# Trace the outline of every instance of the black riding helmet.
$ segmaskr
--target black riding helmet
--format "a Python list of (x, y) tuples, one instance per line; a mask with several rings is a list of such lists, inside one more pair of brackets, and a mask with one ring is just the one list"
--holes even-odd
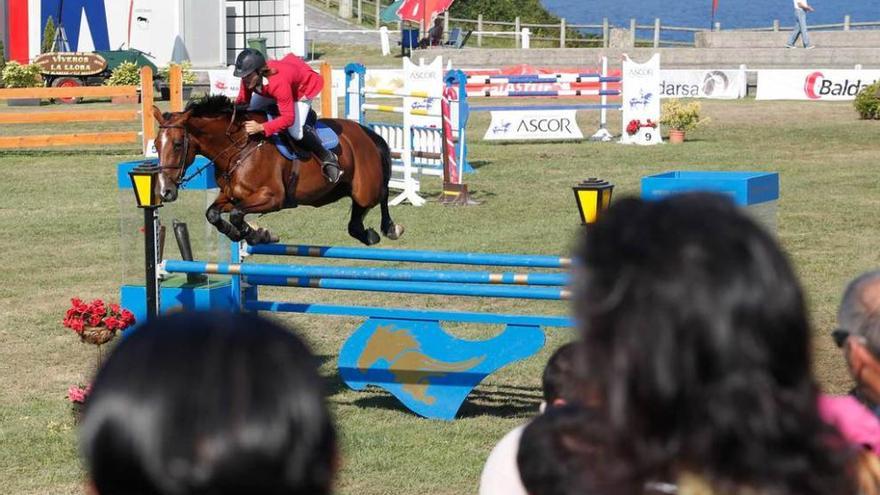
[(260, 51), (250, 48), (246, 48), (240, 52), (236, 59), (234, 71), (233, 75), (240, 78), (245, 77), (256, 71), (261, 69), (266, 66), (266, 59)]

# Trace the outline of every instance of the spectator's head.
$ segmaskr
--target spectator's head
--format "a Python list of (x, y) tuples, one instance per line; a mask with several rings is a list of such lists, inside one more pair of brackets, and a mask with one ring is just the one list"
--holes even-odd
[(586, 390), (579, 384), (583, 383), (581, 376), (582, 371), (579, 367), (579, 346), (572, 342), (559, 347), (549, 359), (543, 373), (542, 382), (544, 405), (549, 406), (558, 406), (573, 402), (584, 402)]
[(845, 348), (850, 370), (857, 382), (861, 393), (876, 404), (880, 402), (880, 269), (860, 275), (847, 286), (838, 312), (838, 329), (833, 333), (838, 345)]
[(336, 455), (335, 431), (323, 396), (323, 382), (317, 371), (315, 358), (298, 336), (263, 318), (248, 314), (182, 313), (149, 322), (122, 341), (99, 371), (87, 404), (81, 431), (81, 447), (95, 488), (100, 495), (276, 494), (330, 494)]
[(566, 405), (551, 408), (531, 421), (523, 430), (516, 461), (522, 483), (529, 495), (559, 495), (591, 493), (590, 488), (598, 488), (588, 483), (594, 479), (589, 473), (602, 470), (601, 462), (604, 458), (604, 429), (595, 412), (575, 405)]
[(791, 267), (772, 237), (724, 197), (707, 194), (682, 194), (654, 203), (629, 198), (617, 202), (585, 236), (580, 256), (576, 304), (578, 320), (583, 329), (586, 375), (603, 388), (601, 401), (621, 479), (671, 480), (681, 471), (692, 471), (725, 492), (744, 487), (765, 493), (806, 495), (852, 493), (845, 472), (846, 455), (837, 448), (843, 444), (837, 433), (822, 423), (817, 413), (817, 388), (811, 375), (809, 329), (802, 292)]

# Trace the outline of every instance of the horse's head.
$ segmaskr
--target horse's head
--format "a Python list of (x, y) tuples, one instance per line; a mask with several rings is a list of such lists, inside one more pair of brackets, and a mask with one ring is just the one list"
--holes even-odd
[(159, 125), (159, 131), (155, 140), (155, 144), (159, 159), (160, 173), (158, 184), (159, 193), (163, 201), (171, 202), (177, 199), (178, 187), (182, 181), (187, 167), (192, 164), (198, 151), (198, 143), (194, 141), (187, 126), (192, 111), (169, 113), (163, 114), (157, 107), (153, 106), (153, 114)]

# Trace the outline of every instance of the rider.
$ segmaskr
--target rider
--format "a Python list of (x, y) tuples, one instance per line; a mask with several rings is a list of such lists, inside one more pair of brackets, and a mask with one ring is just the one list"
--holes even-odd
[(324, 148), (321, 140), (313, 126), (306, 124), (306, 120), (309, 114), (311, 101), (323, 88), (323, 78), (295, 55), (289, 54), (279, 60), (267, 60), (257, 49), (245, 48), (238, 56), (235, 63), (234, 76), (241, 78), (241, 86), (235, 105), (249, 104), (249, 110), (261, 110), (274, 103), (278, 105), (280, 116), (274, 120), (264, 123), (253, 121), (245, 121), (245, 128), (248, 134), (263, 133), (270, 136), (286, 129), (291, 137), (317, 156), (322, 163), (322, 171), (329, 182), (337, 183), (343, 172), (334, 153)]

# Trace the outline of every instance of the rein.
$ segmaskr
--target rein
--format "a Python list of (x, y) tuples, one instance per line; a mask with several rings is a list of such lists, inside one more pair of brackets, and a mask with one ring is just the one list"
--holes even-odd
[[(209, 166), (214, 164), (233, 148), (238, 148), (238, 158), (223, 175), (226, 180), (230, 180), (234, 172), (244, 159), (245, 159), (262, 146), (265, 141), (261, 141), (246, 154), (242, 156), (248, 145), (248, 140), (250, 136), (246, 134), (239, 139), (233, 139), (230, 129), (235, 121), (237, 108), (233, 108), (233, 113), (225, 132), (226, 137), (232, 142), (212, 159), (191, 174), (176, 181), (176, 185), (181, 188), (187, 183), (196, 177)], [(189, 149), (189, 133), (185, 126), (177, 124), (175, 125), (160, 125), (159, 129), (170, 129), (174, 128), (184, 130), (184, 135), (183, 152), (178, 164), (173, 166), (169, 165), (164, 166), (160, 166), (160, 169), (178, 170), (187, 168), (186, 159)], [(230, 163), (232, 163), (232, 157), (230, 157)]]

